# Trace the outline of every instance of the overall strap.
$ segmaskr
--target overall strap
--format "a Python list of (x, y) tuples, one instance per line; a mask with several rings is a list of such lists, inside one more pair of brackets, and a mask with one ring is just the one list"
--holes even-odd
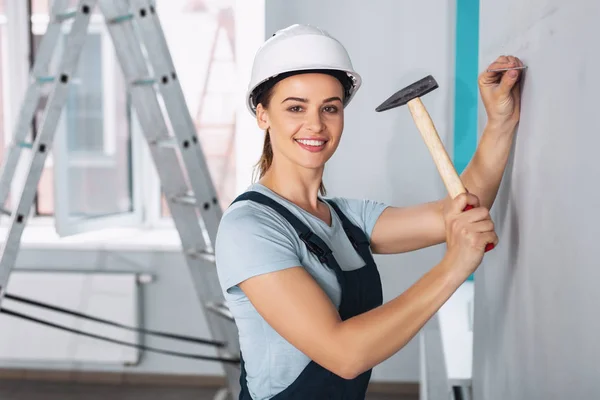
[(370, 262), (374, 263), (370, 247), (370, 242), (364, 231), (351, 222), (334, 201), (330, 199), (324, 199), (330, 204), (337, 214), (342, 222), (343, 229), (354, 247), (366, 263)]
[(309, 250), (318, 257), (320, 261), (335, 270), (339, 267), (333, 256), (331, 249), (327, 245), (319, 236), (315, 234), (289, 210), (278, 202), (268, 196), (255, 191), (248, 191), (237, 197), (232, 203), (244, 200), (250, 200), (270, 207), (278, 213), (291, 224), (301, 239), (306, 245)]

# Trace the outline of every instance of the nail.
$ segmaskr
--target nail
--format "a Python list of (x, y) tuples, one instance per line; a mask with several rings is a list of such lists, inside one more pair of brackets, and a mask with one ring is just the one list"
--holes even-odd
[(488, 69), (487, 72), (496, 72), (507, 71), (512, 69), (516, 70), (525, 69), (529, 68), (526, 66), (522, 66), (518, 67), (506, 68), (492, 69)]

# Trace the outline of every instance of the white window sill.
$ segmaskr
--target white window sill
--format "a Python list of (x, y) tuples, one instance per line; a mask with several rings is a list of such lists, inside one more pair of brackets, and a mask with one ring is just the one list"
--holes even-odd
[[(21, 249), (48, 249), (101, 250), (144, 251), (155, 251), (178, 252), (182, 251), (181, 244), (177, 230), (170, 228), (113, 228), (84, 233), (66, 237), (59, 237), (53, 226), (36, 225), (29, 225), (24, 230), (21, 240)], [(0, 227), (0, 232), (4, 241), (8, 233), (8, 226)]]

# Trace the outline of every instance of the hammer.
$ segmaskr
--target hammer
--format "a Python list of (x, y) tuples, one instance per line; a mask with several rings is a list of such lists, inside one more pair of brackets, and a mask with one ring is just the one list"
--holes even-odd
[[(377, 113), (383, 111), (407, 104), (415, 123), (421, 134), (424, 141), (427, 146), (449, 194), (452, 199), (467, 191), (454, 167), (446, 150), (439, 136), (431, 118), (420, 98), (426, 94), (438, 88), (436, 80), (430, 75), (396, 92), (376, 108)], [(491, 250), (495, 247), (493, 243), (487, 243), (485, 250), (486, 252)], [(467, 205), (463, 212), (473, 208), (471, 205)]]

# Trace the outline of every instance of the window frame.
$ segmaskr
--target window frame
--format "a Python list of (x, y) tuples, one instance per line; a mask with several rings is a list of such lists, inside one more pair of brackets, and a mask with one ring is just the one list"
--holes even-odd
[[(53, 147), (54, 163), (54, 220), (57, 233), (62, 237), (102, 229), (106, 229), (116, 227), (136, 227), (142, 225), (143, 219), (140, 185), (139, 179), (142, 175), (135, 165), (137, 161), (135, 152), (131, 151), (130, 156), (130, 168), (128, 172), (132, 180), (132, 209), (126, 212), (103, 216), (73, 218), (70, 213), (69, 182), (69, 168), (75, 165), (88, 166), (105, 166), (109, 168), (116, 166), (116, 141), (112, 128), (116, 123), (116, 115), (111, 103), (117, 90), (117, 85), (115, 69), (120, 67), (112, 44), (112, 40), (101, 15), (93, 14), (88, 27), (88, 35), (98, 35), (101, 41), (103, 86), (103, 112), (104, 128), (102, 140), (103, 144), (103, 151), (76, 151), (70, 150), (67, 138), (66, 113), (62, 114), (57, 130)], [(65, 42), (61, 39), (57, 46), (56, 54), (60, 54)], [(69, 32), (72, 22), (63, 24), (62, 29), (64, 33)], [(40, 22), (33, 30), (45, 31), (44, 22)], [(138, 147), (137, 143), (131, 147)]]

